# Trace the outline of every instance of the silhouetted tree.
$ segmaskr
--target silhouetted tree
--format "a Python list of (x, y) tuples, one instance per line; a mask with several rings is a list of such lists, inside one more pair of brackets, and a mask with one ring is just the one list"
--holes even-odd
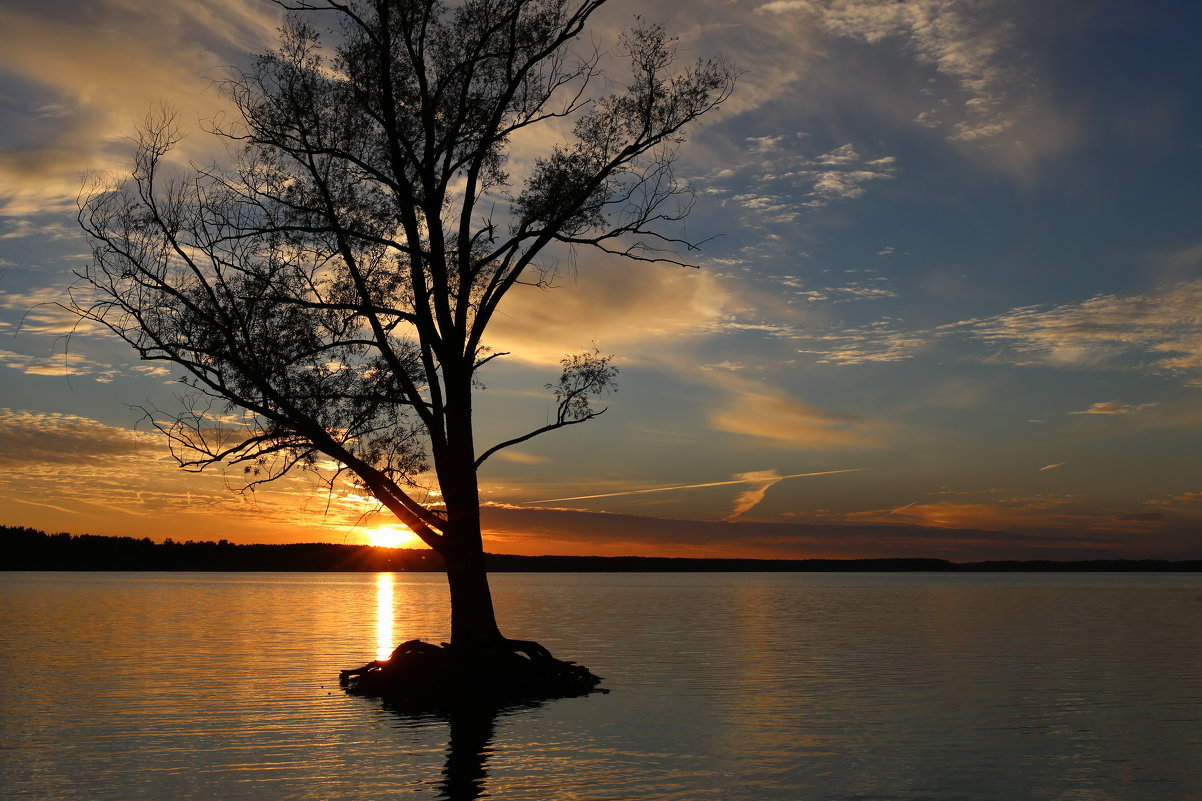
[[(182, 466), (196, 471), (218, 462), (244, 466), (250, 485), (328, 461), (348, 473), (445, 560), (451, 590), (453, 646), (502, 646), (483, 565), (477, 472), (488, 456), (539, 434), (589, 420), (600, 414), (589, 402), (610, 387), (617, 370), (597, 351), (566, 358), (554, 392), (559, 412), (547, 426), (483, 449), (473, 438), (473, 393), (480, 368), (504, 354), (488, 350), (484, 334), (506, 294), (518, 284), (550, 284), (555, 247), (591, 247), (636, 260), (678, 262), (679, 240), (660, 227), (685, 215), (692, 196), (671, 170), (684, 127), (728, 97), (734, 73), (722, 59), (677, 66), (678, 47), (660, 26), (637, 20), (611, 55), (576, 43), (603, 0), (370, 0), (291, 3), (277, 48), (222, 85), (241, 119), (210, 126), (232, 143), (229, 165), (182, 172), (166, 162), (182, 134), (170, 110), (153, 112), (142, 130), (130, 179), (95, 185), (81, 197), (79, 221), (93, 242), (94, 257), (70, 303), (78, 314), (111, 330), (146, 359), (182, 366), (190, 392), (177, 412), (152, 414)], [(515, 177), (505, 171), (514, 136), (536, 126), (568, 132)], [(623, 82), (605, 74), (604, 65), (621, 55), (632, 68)], [(316, 25), (336, 20), (336, 47), (326, 48)], [(419, 489), (418, 478), (432, 469), (438, 493)]]

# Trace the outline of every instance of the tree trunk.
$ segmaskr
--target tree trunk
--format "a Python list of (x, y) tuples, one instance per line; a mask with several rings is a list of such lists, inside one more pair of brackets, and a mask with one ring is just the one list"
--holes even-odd
[(445, 554), (451, 606), (451, 643), (453, 647), (469, 649), (496, 647), (503, 639), (496, 622), (487, 575), (484, 564), (482, 547), (473, 554), (455, 553)]
[(444, 360), (444, 389), (448, 402), (445, 411), (447, 442), (445, 449), (436, 449), (433, 455), (447, 516), (446, 536), (447, 546), (441, 554), (446, 561), (451, 605), (451, 643), (453, 647), (467, 649), (494, 648), (504, 640), (497, 625), (485, 566), (480, 519), (480, 503), (475, 461), (471, 409), (472, 392), (470, 367), (465, 364), (462, 369), (451, 369), (449, 360)]

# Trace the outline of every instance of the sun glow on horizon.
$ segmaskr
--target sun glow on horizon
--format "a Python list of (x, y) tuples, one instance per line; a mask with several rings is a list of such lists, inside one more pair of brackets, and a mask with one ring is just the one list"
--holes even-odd
[(413, 548), (421, 546), (421, 542), (409, 528), (401, 524), (393, 525), (379, 526), (364, 533), (370, 545), (378, 547), (395, 548)]

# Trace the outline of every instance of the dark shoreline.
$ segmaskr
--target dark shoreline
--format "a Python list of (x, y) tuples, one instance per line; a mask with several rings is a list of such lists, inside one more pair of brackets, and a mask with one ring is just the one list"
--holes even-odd
[[(52, 534), (25, 527), (0, 526), (0, 570), (84, 571), (349, 572), (442, 572), (442, 560), (432, 551), (321, 543), (305, 543), (276, 545), (202, 541), (156, 543), (147, 538)], [(837, 559), (779, 559), (564, 556), (485, 555), (491, 572), (938, 572), (949, 573), (996, 572), (1202, 572), (1202, 560), (1171, 561), (1126, 559), (1067, 561), (991, 561), (960, 563), (930, 558)]]

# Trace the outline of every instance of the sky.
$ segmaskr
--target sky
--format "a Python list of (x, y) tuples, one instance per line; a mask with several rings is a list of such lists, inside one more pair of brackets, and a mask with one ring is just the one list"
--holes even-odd
[[(706, 242), (690, 268), (632, 263), (580, 252), (556, 289), (523, 288), (508, 297), (489, 342), (514, 355), (491, 366), (476, 404), (480, 448), (544, 424), (554, 405), (542, 387), (557, 378), (560, 357), (594, 347), (613, 355), (622, 375), (602, 417), (499, 453), (481, 471), (487, 549), (501, 553), (828, 558), (922, 556), (952, 559), (1202, 558), (1202, 52), (1196, 46), (1202, 8), (1190, 1), (996, 0), (610, 0), (589, 34), (604, 46), (636, 13), (666, 24), (689, 56), (725, 55), (741, 72), (733, 97), (691, 133), (676, 168), (697, 190), (695, 205), (680, 234)], [(207, 164), (221, 153), (199, 124), (226, 108), (212, 82), (273, 44), (281, 12), (267, 0), (0, 2), (0, 523), (76, 533), (263, 542), (367, 542), (391, 522), (365, 499), (302, 475), (244, 494), (237, 474), (181, 472), (134, 406), (172, 407), (178, 376), (158, 364), (142, 364), (116, 340), (82, 328), (55, 307), (91, 254), (75, 222), (75, 199), (89, 171), (128, 171), (133, 130), (155, 103), (170, 102), (191, 130), (180, 157)]]

